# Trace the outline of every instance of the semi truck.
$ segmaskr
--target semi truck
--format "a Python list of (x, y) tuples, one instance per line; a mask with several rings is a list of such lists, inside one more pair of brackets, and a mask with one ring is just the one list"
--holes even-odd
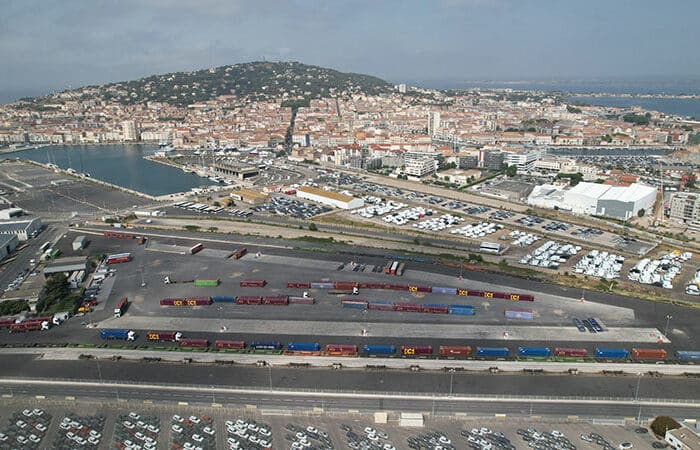
[(233, 254), (232, 257), (235, 259), (239, 259), (247, 253), (247, 248), (243, 247), (240, 247), (242, 248), (238, 248)]
[(119, 253), (121, 254), (116, 254), (108, 255), (106, 260), (107, 264), (116, 264), (120, 263), (129, 262), (132, 258), (131, 254), (129, 253)]
[(189, 253), (192, 255), (196, 254), (197, 253), (203, 249), (204, 247), (202, 243), (198, 243), (189, 249)]
[(119, 301), (115, 307), (114, 312), (114, 317), (118, 318), (120, 317), (124, 314), (126, 309), (128, 305), (128, 301), (127, 297), (122, 297)]
[(134, 331), (123, 329), (105, 329), (100, 332), (100, 337), (105, 340), (110, 339), (117, 339), (121, 340), (134, 341), (136, 336)]
[(21, 323), (17, 323), (10, 325), (9, 330), (11, 332), (19, 332), (41, 330), (48, 330), (50, 326), (49, 322), (45, 321), (41, 322), (37, 321), (25, 321)]
[(146, 334), (148, 341), (162, 341), (175, 342), (179, 341), (182, 337), (182, 332), (162, 331), (150, 331)]

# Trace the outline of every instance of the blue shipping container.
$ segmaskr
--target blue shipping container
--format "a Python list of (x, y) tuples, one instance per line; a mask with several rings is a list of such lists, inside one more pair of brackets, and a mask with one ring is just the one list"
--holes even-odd
[(549, 357), (551, 354), (551, 350), (546, 347), (518, 347), (518, 355), (522, 357)]
[(475, 315), (475, 311), (473, 307), (466, 305), (450, 305), (449, 308), (449, 314), (462, 315)]
[(495, 357), (505, 357), (509, 356), (509, 352), (508, 348), (502, 347), (503, 348), (491, 347), (477, 347), (476, 356)]
[(505, 317), (508, 319), (513, 319), (534, 320), (534, 314), (532, 311), (520, 310), (511, 310), (505, 309)]
[(320, 344), (316, 343), (294, 342), (290, 342), (287, 347), (289, 351), (320, 351)]
[(250, 343), (250, 348), (257, 350), (279, 350), (282, 348), (282, 344), (278, 341), (268, 341), (262, 342), (254, 341)]
[(700, 361), (700, 351), (678, 351), (677, 350), (676, 355), (679, 360), (688, 361)]
[(312, 289), (333, 289), (333, 283), (325, 282), (313, 282), (309, 284)]
[(447, 294), (456, 295), (457, 290), (456, 289), (456, 288), (443, 287), (439, 287), (433, 286), (431, 291), (433, 292), (431, 293), (442, 294)]
[(386, 355), (395, 354), (396, 350), (395, 346), (389, 345), (365, 345), (363, 349), (364, 353), (369, 354), (373, 354)]
[(629, 353), (626, 349), (604, 348), (596, 348), (595, 352), (595, 356), (599, 358), (614, 358), (623, 359), (629, 357)]
[(100, 332), (101, 339), (128, 339), (129, 331), (125, 329), (105, 329)]
[(212, 296), (211, 298), (212, 302), (217, 303), (221, 302), (222, 303), (235, 303), (236, 301), (236, 297), (230, 296)]

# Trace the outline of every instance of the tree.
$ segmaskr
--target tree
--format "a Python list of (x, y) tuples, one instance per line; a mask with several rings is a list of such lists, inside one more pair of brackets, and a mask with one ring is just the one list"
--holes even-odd
[(517, 166), (515, 165), (506, 165), (505, 169), (505, 173), (507, 177), (514, 177), (517, 173)]
[(36, 310), (42, 312), (48, 310), (56, 304), (59, 303), (70, 295), (70, 291), (68, 285), (66, 275), (62, 273), (53, 275), (47, 279), (45, 284), (39, 295)]
[(311, 223), (309, 226), (309, 230), (312, 231), (318, 231), (318, 229), (315, 223)]
[(650, 427), (655, 434), (662, 437), (666, 435), (666, 431), (675, 429), (680, 428), (680, 424), (672, 418), (668, 416), (658, 416), (652, 423)]
[(639, 218), (644, 217), (645, 213), (645, 209), (644, 208), (640, 208), (642, 209), (639, 209), (637, 214)]

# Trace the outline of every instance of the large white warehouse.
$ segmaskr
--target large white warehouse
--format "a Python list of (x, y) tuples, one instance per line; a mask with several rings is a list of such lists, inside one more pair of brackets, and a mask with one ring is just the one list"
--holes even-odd
[(331, 192), (316, 188), (307, 186), (304, 186), (297, 189), (297, 196), (301, 198), (321, 203), (341, 209), (352, 209), (362, 207), (364, 204), (364, 200), (360, 198), (356, 198), (351, 196), (334, 192)]
[(563, 190), (547, 185), (534, 189), (528, 198), (528, 204), (535, 206), (554, 208), (571, 211), (576, 214), (593, 215), (593, 214), (622, 220), (626, 220), (638, 214), (641, 209), (651, 213), (656, 200), (657, 191), (655, 187), (635, 183), (626, 187), (616, 186), (594, 183), (583, 182), (568, 190)]

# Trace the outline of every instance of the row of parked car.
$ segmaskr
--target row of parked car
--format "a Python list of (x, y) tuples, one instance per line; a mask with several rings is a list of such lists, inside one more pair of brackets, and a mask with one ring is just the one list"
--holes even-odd
[(572, 320), (578, 331), (583, 332), (589, 331), (591, 333), (604, 332), (605, 330), (595, 318), (590, 317), (585, 319), (581, 320), (577, 318), (573, 318)]
[(259, 423), (250, 419), (239, 418), (234, 420), (227, 420), (225, 424), (227, 432), (227, 442), (229, 450), (248, 449), (270, 449), (272, 446), (272, 431), (270, 425), (263, 423)]
[(21, 412), (15, 412), (10, 416), (8, 427), (4, 429), (0, 433), (0, 448), (14, 449), (18, 448), (29, 449), (39, 449), (45, 437), (52, 418), (49, 413), (41, 409), (26, 409)]
[(118, 450), (122, 450), (140, 448), (144, 450), (155, 450), (158, 446), (158, 435), (160, 431), (160, 419), (156, 416), (152, 416), (142, 415), (136, 412), (132, 411), (127, 414), (122, 414), (118, 416), (115, 426), (114, 445)]
[(76, 448), (95, 449), (99, 448), (106, 419), (105, 415), (89, 416), (81, 416), (73, 413), (69, 413), (64, 417), (59, 425), (59, 431), (54, 443), (54, 448), (61, 449), (71, 449)]

